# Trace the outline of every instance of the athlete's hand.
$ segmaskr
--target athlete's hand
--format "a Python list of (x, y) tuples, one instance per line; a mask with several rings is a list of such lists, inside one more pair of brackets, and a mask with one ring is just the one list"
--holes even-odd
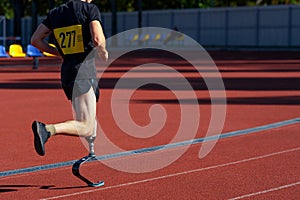
[(100, 49), (102, 50), (98, 50), (98, 54), (101, 59), (106, 62), (108, 59), (108, 51), (105, 49)]

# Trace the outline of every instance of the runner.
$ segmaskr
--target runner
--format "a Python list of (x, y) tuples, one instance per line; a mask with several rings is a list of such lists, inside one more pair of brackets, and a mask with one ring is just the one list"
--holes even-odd
[[(72, 135), (89, 138), (96, 136), (96, 104), (99, 98), (99, 90), (96, 75), (96, 70), (94, 56), (90, 59), (86, 60), (86, 58), (93, 50), (95, 46), (102, 61), (107, 61), (108, 55), (105, 38), (101, 24), (100, 12), (96, 5), (90, 4), (93, 0), (71, 0), (64, 4), (51, 10), (44, 21), (39, 26), (31, 38), (31, 43), (43, 52), (47, 52), (56, 55), (62, 56), (63, 60), (61, 68), (61, 80), (63, 89), (67, 97), (71, 102), (77, 119), (54, 124), (45, 124), (36, 120), (32, 124), (32, 128), (34, 135), (34, 144), (36, 152), (41, 156), (45, 156), (45, 143), (50, 137), (59, 134)], [(44, 39), (53, 33), (57, 44), (56, 48), (51, 45)], [(80, 80), (76, 79), (78, 71), (83, 68), (87, 73)]]

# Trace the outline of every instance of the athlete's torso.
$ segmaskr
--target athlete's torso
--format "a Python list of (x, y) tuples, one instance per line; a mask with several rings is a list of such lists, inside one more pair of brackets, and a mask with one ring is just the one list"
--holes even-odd
[(89, 25), (91, 21), (97, 20), (101, 22), (100, 13), (97, 7), (93, 4), (87, 3), (80, 0), (72, 0), (67, 3), (60, 6), (50, 11), (47, 17), (43, 22), (53, 33), (55, 37), (57, 43), (57, 47), (64, 60), (62, 67), (62, 74), (68, 74), (68, 76), (73, 76), (77, 73), (79, 66), (93, 49), (93, 42), (91, 36)]

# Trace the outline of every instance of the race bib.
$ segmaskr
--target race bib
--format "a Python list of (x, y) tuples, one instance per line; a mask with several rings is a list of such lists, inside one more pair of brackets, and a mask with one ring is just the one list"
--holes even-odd
[(84, 52), (84, 48), (82, 32), (82, 26), (80, 25), (75, 25), (66, 27), (59, 28), (53, 29), (55, 37), (59, 44), (61, 49), (64, 54), (64, 55), (78, 53)]

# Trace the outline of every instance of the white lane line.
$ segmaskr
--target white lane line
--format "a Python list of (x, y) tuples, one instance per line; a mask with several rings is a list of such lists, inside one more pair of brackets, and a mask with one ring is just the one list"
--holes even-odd
[(245, 198), (254, 196), (263, 194), (279, 190), (291, 187), (296, 186), (300, 184), (300, 182), (295, 182), (297, 183), (287, 184), (289, 185), (284, 185), (279, 187), (273, 188), (270, 189), (257, 192), (244, 195), (237, 197), (232, 198), (229, 200), (236, 200)]
[(201, 168), (193, 170), (180, 172), (179, 173), (169, 174), (168, 175), (151, 178), (138, 181), (131, 182), (120, 184), (104, 187), (96, 189), (73, 193), (50, 197), (42, 199), (43, 200), (49, 200), (62, 198), (74, 196), (84, 194), (105, 190), (122, 187), (138, 184), (148, 182), (154, 181), (167, 178), (183, 175), (197, 172), (209, 170), (218, 168), (223, 167), (239, 164), (247, 162), (266, 158), (274, 156), (292, 152), (299, 151), (300, 147), (296, 148), (295, 148), (277, 152), (272, 153), (259, 156), (241, 160), (222, 164), (203, 168)]
[[(165, 150), (168, 149), (172, 149), (184, 146), (188, 146), (194, 144), (203, 143), (201, 142), (211, 141), (238, 136), (244, 135), (277, 128), (294, 124), (300, 123), (300, 118), (295, 118), (293, 119), (287, 120), (274, 123), (256, 127), (235, 131), (216, 135), (202, 138), (198, 138), (190, 140), (175, 143), (171, 143), (159, 146), (156, 146), (145, 148), (122, 152), (99, 156), (96, 156), (97, 160), (104, 160), (140, 154)], [(74, 161), (69, 161), (50, 164), (39, 166), (30, 167), (0, 172), (0, 178), (20, 174), (42, 171), (52, 169), (56, 169), (62, 167), (70, 166), (74, 164), (76, 160), (72, 160)]]

